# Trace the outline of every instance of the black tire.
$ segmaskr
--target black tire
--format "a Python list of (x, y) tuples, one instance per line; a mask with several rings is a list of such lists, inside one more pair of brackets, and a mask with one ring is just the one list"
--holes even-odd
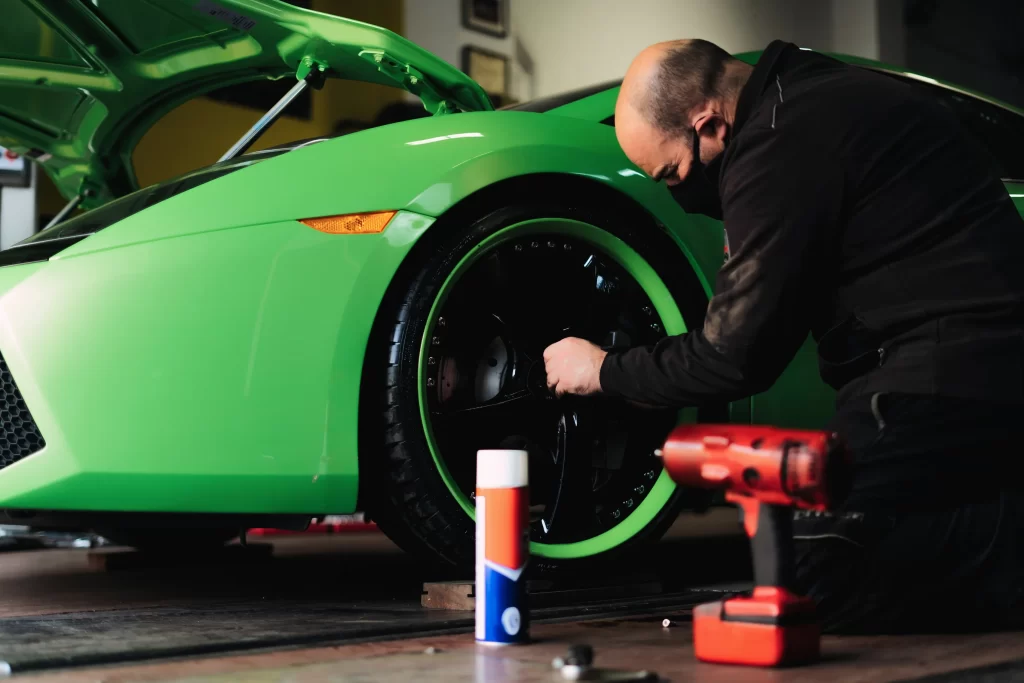
[[(443, 482), (434, 462), (420, 420), (418, 392), (418, 369), (420, 345), (432, 304), (446, 279), (464, 255), (486, 237), (507, 226), (532, 218), (565, 218), (585, 222), (619, 237), (655, 268), (680, 307), (689, 326), (700, 325), (708, 300), (680, 250), (643, 212), (598, 203), (593, 195), (586, 198), (586, 206), (570, 206), (563, 195), (555, 202), (536, 199), (491, 210), (446, 217), (430, 230), (431, 243), (420, 247), (393, 282), (391, 294), (383, 303), (375, 335), (377, 354), (368, 354), (364, 385), (364, 450), (362, 462), (364, 507), (382, 530), (404, 550), (465, 574), (473, 567), (475, 526)], [(610, 552), (574, 561), (531, 558), (531, 570), (543, 572), (594, 567), (597, 563), (617, 557), (638, 545), (660, 539), (684, 506), (703, 509), (710, 499), (701, 492), (677, 490), (672, 498), (642, 531)], [(384, 440), (379, 441), (381, 423), (371, 419), (383, 412)]]

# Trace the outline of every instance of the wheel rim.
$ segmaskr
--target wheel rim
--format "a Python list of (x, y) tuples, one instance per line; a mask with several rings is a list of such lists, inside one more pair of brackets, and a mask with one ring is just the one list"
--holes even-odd
[[(671, 413), (632, 410), (610, 400), (570, 398), (555, 401), (545, 389), (542, 348), (564, 336), (579, 336), (607, 344), (613, 331), (632, 345), (687, 331), (680, 309), (652, 267), (621, 239), (590, 224), (566, 219), (536, 219), (511, 225), (486, 238), (459, 261), (436, 295), (424, 332), (419, 359), (419, 404), (424, 431), (434, 462), (446, 486), (468, 516), (475, 519), (473, 493), (476, 448), (525, 447), (531, 452), (531, 554), (559, 560), (594, 555), (617, 547), (645, 528), (668, 502), (675, 488), (652, 451), (674, 423), (695, 420), (696, 410)], [(562, 292), (552, 294), (552, 283), (562, 284)]]

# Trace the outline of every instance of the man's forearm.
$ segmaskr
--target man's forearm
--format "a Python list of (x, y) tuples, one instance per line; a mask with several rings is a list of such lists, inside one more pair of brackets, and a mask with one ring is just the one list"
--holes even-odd
[(754, 367), (743, 353), (724, 353), (714, 348), (701, 332), (697, 332), (666, 338), (653, 347), (642, 347), (608, 354), (601, 367), (600, 377), (602, 392), (611, 396), (654, 406), (681, 407), (700, 405), (708, 402), (737, 400), (766, 389), (772, 380), (746, 368)]

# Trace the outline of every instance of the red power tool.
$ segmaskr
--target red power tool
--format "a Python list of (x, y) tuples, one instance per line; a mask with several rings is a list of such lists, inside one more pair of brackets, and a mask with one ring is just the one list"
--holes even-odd
[(820, 650), (820, 632), (813, 601), (791, 591), (794, 564), (792, 538), (792, 508), (825, 511), (842, 502), (849, 487), (849, 458), (835, 435), (828, 432), (780, 429), (760, 426), (722, 425), (680, 425), (670, 434), (661, 452), (665, 469), (677, 484), (690, 487), (727, 489), (726, 498), (742, 507), (744, 528), (751, 540), (756, 588), (744, 596), (698, 606), (694, 611), (694, 643), (696, 658), (709, 662), (770, 666), (797, 664), (817, 660)]

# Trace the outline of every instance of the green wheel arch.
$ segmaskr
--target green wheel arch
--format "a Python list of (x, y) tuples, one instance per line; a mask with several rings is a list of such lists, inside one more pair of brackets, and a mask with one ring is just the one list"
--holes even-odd
[[(426, 440), (438, 472), (448, 490), (470, 518), (475, 519), (474, 505), (454, 481), (439, 451), (427, 410), (426, 381), (428, 346), (427, 341), (432, 337), (438, 312), (463, 274), (485, 254), (510, 239), (539, 234), (557, 234), (584, 240), (603, 250), (606, 254), (616, 260), (644, 290), (660, 317), (668, 336), (687, 332), (686, 323), (679, 307), (668, 288), (651, 265), (638, 253), (617, 236), (588, 223), (562, 218), (538, 218), (512, 224), (485, 238), (459, 261), (444, 281), (432, 305), (421, 343), (418, 361), (419, 377), (418, 387), (419, 409)], [(567, 544), (549, 544), (531, 542), (530, 554), (553, 559), (571, 559), (592, 556), (614, 549), (642, 531), (669, 502), (677, 486), (663, 470), (648, 496), (622, 522), (592, 538)], [(680, 422), (696, 420), (696, 410), (688, 409), (680, 413)]]

